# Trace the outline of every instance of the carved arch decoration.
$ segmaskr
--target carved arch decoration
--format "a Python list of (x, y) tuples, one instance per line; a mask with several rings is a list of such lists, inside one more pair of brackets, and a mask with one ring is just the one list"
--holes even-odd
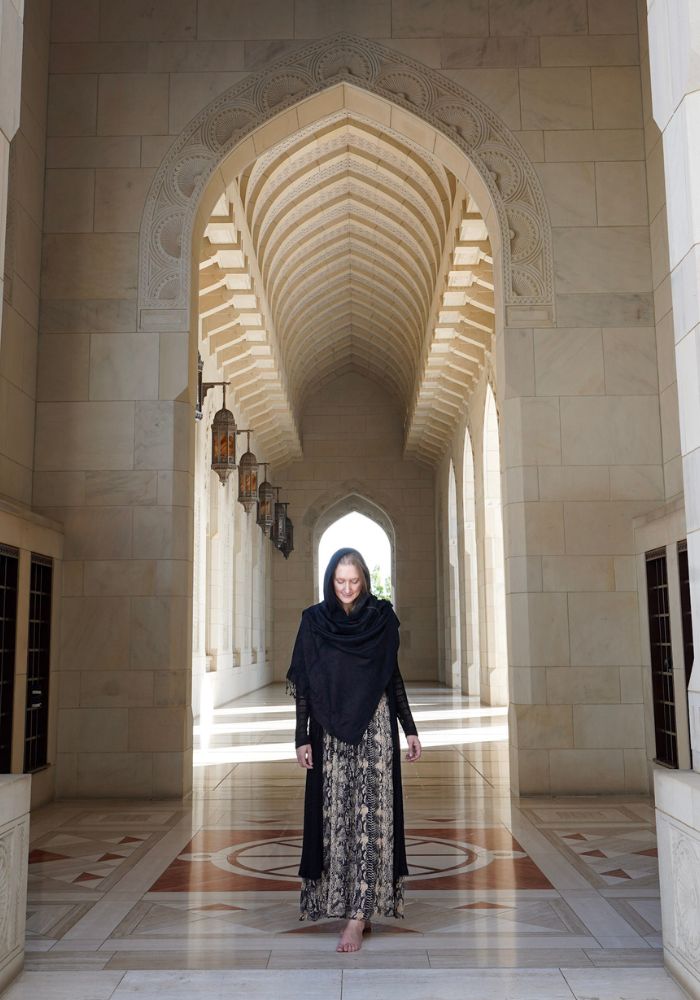
[(206, 106), (176, 139), (156, 174), (146, 202), (140, 236), (138, 304), (140, 326), (146, 325), (151, 311), (188, 311), (191, 279), (190, 249), (199, 198), (212, 174), (229, 153), (250, 134), (285, 110), (330, 87), (345, 83), (382, 97), (432, 126), (469, 157), (489, 193), (498, 218), (502, 242), (501, 250), (503, 302), (508, 307), (553, 307), (553, 271), (550, 227), (545, 201), (536, 172), (518, 141), (493, 111), (454, 82), (422, 64), (376, 42), (348, 34), (340, 34), (305, 46), (259, 73), (250, 75)]

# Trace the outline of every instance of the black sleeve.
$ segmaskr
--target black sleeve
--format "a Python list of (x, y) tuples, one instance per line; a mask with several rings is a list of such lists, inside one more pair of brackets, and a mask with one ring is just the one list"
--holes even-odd
[(403, 680), (397, 663), (393, 674), (392, 681), (398, 718), (406, 736), (412, 735), (417, 736), (418, 734), (409, 704)]
[(308, 744), (310, 740), (308, 733), (309, 711), (308, 701), (305, 697), (297, 694), (296, 699), (296, 718), (295, 741), (295, 748)]

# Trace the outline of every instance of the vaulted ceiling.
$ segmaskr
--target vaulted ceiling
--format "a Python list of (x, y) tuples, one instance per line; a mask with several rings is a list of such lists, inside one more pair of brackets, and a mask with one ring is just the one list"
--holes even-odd
[(490, 251), (485, 227), (467, 192), (438, 160), (402, 136), (342, 112), (303, 130), (257, 159), (219, 201), (205, 233), (200, 267), (201, 341), (232, 383), (234, 395), (261, 436), (272, 462), (299, 454), (298, 420), (308, 393), (348, 370), (366, 374), (397, 398), (406, 415), (407, 447), (421, 458), (437, 458), (436, 448), (461, 412), (489, 345), (494, 317)]

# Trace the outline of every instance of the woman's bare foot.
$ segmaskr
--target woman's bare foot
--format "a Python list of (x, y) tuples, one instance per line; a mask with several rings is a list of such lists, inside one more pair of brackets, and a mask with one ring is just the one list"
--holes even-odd
[(349, 919), (342, 933), (336, 949), (337, 952), (346, 953), (359, 951), (362, 945), (362, 938), (365, 922), (363, 919)]

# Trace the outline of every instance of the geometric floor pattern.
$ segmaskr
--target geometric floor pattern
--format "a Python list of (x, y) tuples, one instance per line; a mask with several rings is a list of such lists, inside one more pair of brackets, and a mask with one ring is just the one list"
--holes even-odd
[(662, 969), (660, 914), (653, 807), (647, 798), (513, 799), (509, 792), (506, 720), (502, 710), (481, 707), (443, 687), (414, 686), (408, 692), (425, 751), (421, 762), (402, 765), (409, 867), (404, 920), (377, 920), (357, 955), (337, 955), (334, 950), (339, 921), (299, 922), (297, 869), (300, 855), (304, 778), (293, 757), (294, 705), (277, 684), (221, 708), (196, 736), (195, 789), (186, 802), (58, 802), (32, 816), (26, 968), (1, 1000), (219, 1000), (233, 996), (314, 1000), (448, 1000), (681, 1000), (685, 995)]

